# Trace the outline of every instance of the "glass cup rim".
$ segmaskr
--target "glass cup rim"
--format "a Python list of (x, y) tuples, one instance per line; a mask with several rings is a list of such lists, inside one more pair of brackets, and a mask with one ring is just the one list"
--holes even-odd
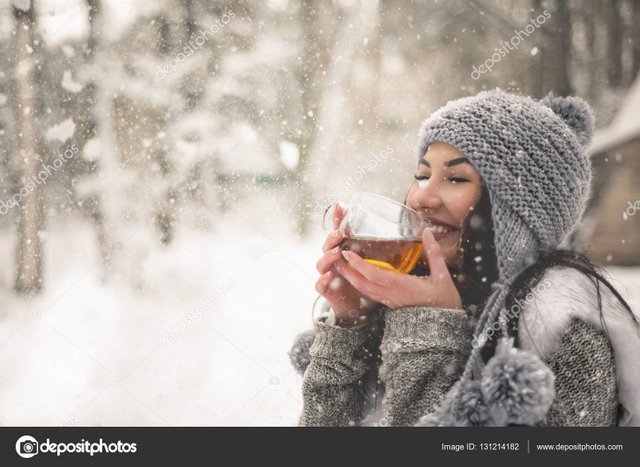
[(376, 193), (368, 192), (355, 192), (349, 201), (350, 201), (355, 197), (360, 196), (369, 197), (373, 197), (393, 203), (397, 206), (407, 210), (414, 214), (419, 219), (428, 226), (432, 224), (426, 219), (417, 211), (403, 203), (397, 201), (393, 199)]
[[(323, 219), (322, 226), (326, 232), (330, 232), (325, 223), (327, 214), (339, 204), (344, 210), (348, 209), (348, 205), (358, 198), (375, 198), (392, 204), (401, 209), (406, 210), (422, 223), (427, 228), (433, 228), (432, 224), (428, 219), (424, 217), (417, 211), (406, 205), (405, 203), (399, 202), (391, 198), (376, 193), (363, 191), (359, 191), (352, 194), (347, 203), (337, 201), (327, 206), (324, 211), (322, 218)], [(410, 225), (405, 221), (392, 221), (397, 225)]]

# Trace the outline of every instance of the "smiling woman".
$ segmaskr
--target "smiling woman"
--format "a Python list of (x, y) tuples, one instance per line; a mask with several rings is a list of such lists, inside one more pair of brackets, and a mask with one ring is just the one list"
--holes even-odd
[[(579, 426), (640, 425), (640, 372), (634, 358), (640, 351), (640, 326), (630, 307), (594, 264), (582, 255), (563, 247), (581, 219), (590, 194), (591, 166), (583, 151), (591, 136), (593, 119), (589, 106), (579, 98), (546, 98), (540, 101), (495, 90), (451, 102), (423, 122), (417, 149), (418, 171), (404, 202), (438, 227), (423, 233), (424, 258), (410, 274), (377, 269), (352, 252), (340, 251), (340, 235), (330, 234), (324, 244), (316, 290), (325, 297), (330, 313), (315, 320), (313, 333), (306, 333), (298, 340), (289, 356), (303, 375), (303, 407), (299, 425), (386, 425), (471, 426), (546, 425)], [(342, 214), (337, 208), (333, 222), (337, 224)]]
[[(479, 201), (481, 195), (483, 183), (479, 174), (459, 150), (448, 144), (437, 141), (430, 146), (424, 156), (419, 161), (419, 167), (415, 182), (411, 187), (406, 198), (405, 204), (422, 214), (424, 218), (436, 226), (434, 237), (441, 247), (447, 265), (451, 268), (457, 269), (460, 233), (465, 221)], [(421, 264), (426, 266), (426, 255)]]

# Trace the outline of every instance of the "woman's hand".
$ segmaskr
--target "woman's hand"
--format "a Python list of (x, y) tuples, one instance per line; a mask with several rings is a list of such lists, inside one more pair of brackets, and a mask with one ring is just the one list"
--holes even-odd
[(317, 269), (321, 276), (317, 281), (315, 288), (330, 304), (339, 323), (343, 320), (348, 320), (340, 324), (348, 327), (349, 323), (353, 325), (365, 322), (370, 312), (375, 308), (375, 304), (366, 299), (361, 293), (339, 274), (338, 268), (347, 269), (347, 264), (343, 258), (340, 246), (343, 236), (337, 229), (344, 214), (342, 209), (338, 203), (333, 211), (333, 226), (335, 230), (329, 234), (322, 248), (324, 254), (317, 263)]
[(446, 265), (440, 246), (429, 229), (425, 229), (422, 238), (423, 248), (427, 255), (430, 272), (430, 276), (414, 276), (393, 271), (383, 270), (364, 261), (360, 256), (353, 252), (345, 250), (344, 255), (352, 267), (336, 262), (336, 270), (356, 289), (369, 299), (379, 302), (392, 309), (409, 306), (421, 306), (456, 309), (462, 309), (462, 300)]

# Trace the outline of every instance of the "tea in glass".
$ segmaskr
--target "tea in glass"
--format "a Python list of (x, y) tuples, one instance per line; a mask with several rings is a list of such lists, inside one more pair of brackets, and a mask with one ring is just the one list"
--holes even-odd
[(423, 249), (421, 240), (389, 239), (356, 237), (352, 238), (344, 238), (340, 245), (342, 249), (352, 251), (362, 257), (366, 262), (383, 269), (404, 273), (408, 273), (413, 270), (418, 261), (422, 255)]
[[(338, 227), (344, 238), (340, 245), (342, 249), (354, 251), (372, 265), (385, 269), (405, 273), (411, 272), (419, 260), (423, 251), (421, 238), (425, 228), (432, 228), (431, 223), (417, 212), (403, 204), (373, 193), (360, 192), (353, 195), (347, 205), (343, 207), (344, 215)], [(335, 208), (335, 204), (325, 210), (322, 223), (324, 229), (329, 233), (329, 221)]]

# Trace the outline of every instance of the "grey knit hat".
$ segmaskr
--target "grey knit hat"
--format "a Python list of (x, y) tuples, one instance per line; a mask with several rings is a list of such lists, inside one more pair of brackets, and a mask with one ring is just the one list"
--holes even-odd
[(518, 274), (544, 254), (558, 248), (573, 231), (582, 217), (591, 193), (592, 168), (583, 150), (590, 140), (593, 129), (593, 114), (587, 103), (578, 97), (554, 97), (550, 95), (540, 101), (495, 89), (449, 102), (430, 116), (421, 126), (416, 154), (421, 159), (432, 142), (441, 141), (458, 148), (480, 174), (487, 188), (491, 202), (498, 270), (498, 280), (494, 283), (474, 331), (474, 346), (462, 377), (453, 387), (438, 409), (421, 420), (420, 425), (453, 425), (457, 426), (522, 424), (533, 425), (542, 420), (554, 398), (553, 375), (546, 365), (533, 354), (514, 348), (512, 339), (501, 338), (494, 355), (485, 365), (479, 352), (498, 327), (506, 337), (506, 299), (512, 283)]

